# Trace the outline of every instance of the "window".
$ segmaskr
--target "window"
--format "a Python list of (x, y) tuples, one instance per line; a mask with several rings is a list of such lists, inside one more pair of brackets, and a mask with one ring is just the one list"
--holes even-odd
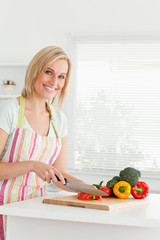
[(152, 41), (132, 41), (126, 40), (92, 41), (76, 40), (77, 74), (74, 99), (74, 111), (72, 115), (74, 133), (69, 141), (69, 147), (68, 158), (73, 160), (71, 166), (78, 170), (99, 171), (120, 170), (128, 166), (134, 167), (146, 172), (151, 171), (156, 174), (160, 172), (160, 42)]

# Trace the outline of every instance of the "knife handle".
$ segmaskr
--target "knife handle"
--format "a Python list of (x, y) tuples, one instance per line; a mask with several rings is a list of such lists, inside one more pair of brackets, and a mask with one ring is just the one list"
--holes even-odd
[[(58, 181), (61, 181), (57, 175), (55, 175)], [(67, 182), (67, 178), (64, 178), (65, 182), (65, 186)]]

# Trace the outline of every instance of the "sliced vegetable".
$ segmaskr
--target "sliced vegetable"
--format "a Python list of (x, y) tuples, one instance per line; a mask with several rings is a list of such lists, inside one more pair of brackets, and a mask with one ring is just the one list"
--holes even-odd
[(113, 190), (114, 193), (118, 198), (123, 199), (127, 198), (130, 194), (131, 192), (131, 186), (128, 182), (124, 181), (120, 181), (114, 185)]
[(103, 198), (100, 196), (92, 195), (95, 196), (95, 200), (101, 200)]
[(147, 183), (140, 181), (142, 182), (139, 182), (136, 184), (132, 186), (131, 193), (134, 198), (139, 199), (144, 199), (146, 196), (147, 198), (147, 196), (149, 192), (149, 185), (148, 187)]
[(93, 195), (92, 196), (90, 199), (91, 200), (95, 200), (96, 198), (95, 197), (97, 196)]
[(93, 195), (85, 193), (81, 192), (79, 192), (77, 198), (78, 196), (78, 199), (85, 200), (89, 200), (93, 197), (91, 196)]
[(98, 196), (85, 193), (81, 192), (79, 192), (77, 197), (79, 198), (77, 199), (86, 200), (100, 200), (103, 198), (100, 196)]

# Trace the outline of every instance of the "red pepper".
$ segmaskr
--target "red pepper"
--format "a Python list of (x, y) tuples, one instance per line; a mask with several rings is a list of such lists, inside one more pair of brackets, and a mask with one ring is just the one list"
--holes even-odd
[(112, 193), (112, 189), (106, 186), (102, 186), (103, 182), (102, 180), (99, 184), (93, 184), (93, 186), (94, 186), (98, 189), (105, 192), (105, 194), (106, 192), (108, 196), (104, 196), (102, 197), (106, 197), (105, 198), (110, 196)]
[(147, 196), (149, 192), (149, 188), (147, 184), (148, 183), (142, 182), (138, 182), (138, 183), (132, 186), (131, 193), (134, 198), (139, 199), (144, 199), (146, 196), (147, 198)]
[(103, 198), (100, 196), (93, 195), (91, 199), (92, 200), (101, 200)]
[(98, 184), (93, 184), (93, 186), (94, 186), (98, 189), (100, 189), (102, 186), (103, 181), (102, 181)]
[(91, 196), (93, 195), (85, 193), (81, 192), (79, 192), (78, 195), (78, 199), (85, 200), (89, 200), (93, 197)]
[(81, 192), (79, 192), (78, 195), (78, 199), (85, 200), (101, 200), (101, 196), (97, 196), (85, 193)]
[(98, 189), (102, 191), (103, 191), (109, 195), (107, 196), (103, 196), (104, 198), (109, 197), (112, 193), (112, 189), (106, 186), (103, 186)]

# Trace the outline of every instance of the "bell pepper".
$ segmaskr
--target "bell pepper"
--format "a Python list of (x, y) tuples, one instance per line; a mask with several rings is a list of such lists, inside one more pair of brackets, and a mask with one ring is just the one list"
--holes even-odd
[(146, 184), (148, 183), (142, 182), (139, 181), (138, 183), (132, 186), (131, 193), (134, 198), (139, 199), (144, 199), (146, 196), (147, 198), (147, 196), (149, 192), (149, 186)]
[(119, 181), (119, 182), (115, 184), (113, 188), (113, 192), (118, 198), (123, 199), (127, 198), (130, 194), (131, 192), (131, 186), (128, 182), (124, 181)]
[(102, 196), (105, 198), (109, 197), (110, 195), (111, 197), (112, 191), (112, 189), (106, 186), (103, 186), (99, 188), (99, 190), (104, 191), (108, 196)]
[(102, 186), (103, 181), (102, 181), (98, 184), (93, 184), (93, 186), (94, 186), (98, 189), (100, 189)]
[(86, 200), (101, 200), (101, 196), (96, 196), (94, 195), (81, 192), (79, 192), (77, 197), (79, 198), (77, 199)]
[(92, 198), (89, 200), (101, 200), (103, 198), (100, 196), (92, 195)]
[(81, 192), (79, 192), (77, 198), (78, 196), (78, 199), (85, 200), (89, 200), (93, 197), (91, 196), (93, 195), (85, 193)]
[(112, 193), (112, 189), (106, 186), (102, 186), (103, 181), (102, 181), (98, 184), (93, 184), (93, 186), (94, 186), (98, 189), (105, 192), (108, 196), (104, 196), (102, 197), (106, 197), (105, 198), (110, 196)]

